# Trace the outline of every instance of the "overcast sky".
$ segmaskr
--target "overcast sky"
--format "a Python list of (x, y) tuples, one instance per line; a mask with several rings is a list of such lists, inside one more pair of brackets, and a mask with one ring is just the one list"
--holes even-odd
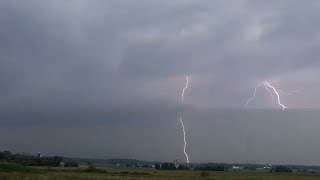
[[(15, 151), (38, 151), (71, 156), (108, 158), (115, 157), (129, 157), (152, 160), (170, 160), (177, 156), (184, 162), (181, 146), (181, 131), (176, 117), (183, 114), (190, 139), (188, 150), (193, 161), (279, 162), (310, 164), (320, 164), (320, 160), (314, 159), (312, 154), (320, 151), (320, 145), (314, 145), (312, 141), (320, 138), (320, 134), (310, 130), (320, 118), (315, 112), (319, 109), (320, 73), (319, 51), (320, 39), (320, 2), (316, 0), (271, 0), (267, 2), (258, 0), (239, 0), (235, 1), (217, 0), (163, 0), (159, 1), (141, 0), (54, 0), (0, 0), (0, 121), (1, 137), (0, 150), (7, 149)], [(255, 86), (262, 81), (267, 81), (282, 91), (295, 92), (290, 95), (280, 93), (282, 103), (288, 107), (289, 111), (278, 113), (279, 108), (265, 89), (259, 87), (256, 99), (249, 104), (249, 111), (244, 110), (245, 101), (252, 95)], [(212, 136), (218, 136), (214, 122), (221, 122), (219, 130), (228, 135), (227, 142), (208, 142), (204, 145), (198, 144), (203, 139), (212, 140)], [(267, 136), (259, 134), (260, 123), (267, 123), (265, 131), (270, 131), (280, 136), (285, 143), (274, 140), (275, 136)], [(180, 102), (180, 94), (185, 82), (185, 75), (189, 76), (190, 84), (186, 92), (185, 105)], [(297, 155), (304, 149), (297, 149), (302, 146), (309, 152), (307, 157)], [(219, 112), (223, 118), (217, 118), (216, 109), (229, 109), (230, 112)], [(259, 138), (268, 142), (275, 150), (271, 152)], [(242, 140), (237, 139), (240, 130), (248, 133), (250, 128), (252, 134), (242, 134)], [(280, 153), (289, 149), (295, 149), (288, 157)], [(209, 155), (215, 150), (220, 153), (218, 157)], [(257, 108), (270, 110), (261, 112), (252, 110)], [(167, 145), (172, 146), (172, 151), (168, 150)], [(274, 114), (270, 121), (269, 112)], [(201, 129), (211, 127), (212, 131)], [(288, 117), (295, 119), (292, 124)], [(291, 129), (299, 129), (300, 134)], [(267, 157), (259, 157), (259, 153)], [(283, 124), (277, 126), (278, 121)]]

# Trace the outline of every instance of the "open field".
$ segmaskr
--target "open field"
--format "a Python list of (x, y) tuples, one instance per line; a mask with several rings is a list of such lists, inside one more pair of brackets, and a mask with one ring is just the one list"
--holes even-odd
[(49, 180), (56, 180), (81, 179), (102, 180), (106, 179), (111, 180), (160, 180), (179, 179), (183, 180), (202, 179), (213, 179), (220, 180), (218, 179), (226, 180), (230, 179), (253, 180), (301, 180), (315, 180), (320, 179), (320, 174), (309, 174), (287, 173), (280, 173), (256, 172), (250, 171), (244, 172), (208, 172), (204, 173), (200, 171), (177, 171), (160, 170), (137, 168), (103, 168), (104, 171), (100, 171), (101, 169), (91, 172), (86, 171), (86, 169), (76, 168), (56, 168), (52, 169), (44, 168), (29, 168), (17, 169), (17, 167), (12, 168), (8, 168), (0, 170), (0, 179), (11, 180), (25, 179), (32, 180), (44, 179)]

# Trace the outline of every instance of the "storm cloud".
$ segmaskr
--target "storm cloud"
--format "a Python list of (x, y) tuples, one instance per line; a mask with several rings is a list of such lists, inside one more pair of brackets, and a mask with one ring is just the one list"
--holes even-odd
[[(191, 1), (187, 0), (140, 1), (90, 0), (51, 1), (47, 0), (1, 0), (0, 8), (0, 123), (7, 140), (2, 140), (1, 148), (17, 151), (46, 151), (52, 154), (59, 153), (74, 156), (121, 157), (134, 156), (151, 160), (167, 160), (175, 156), (176, 150), (172, 152), (163, 152), (161, 147), (168, 143), (173, 145), (180, 136), (176, 134), (177, 118), (178, 114), (184, 114), (187, 121), (186, 127), (198, 129), (192, 131), (194, 137), (202, 131), (194, 123), (200, 119), (215, 119), (216, 113), (206, 113), (206, 118), (199, 114), (191, 120), (193, 110), (202, 108), (214, 112), (216, 108), (229, 109), (233, 114), (235, 109), (243, 109), (246, 99), (251, 96), (254, 87), (260, 82), (266, 80), (281, 90), (298, 92), (289, 96), (282, 94), (282, 102), (292, 109), (297, 109), (294, 113), (301, 112), (308, 121), (314, 122), (316, 116), (304, 113), (304, 109), (318, 109), (320, 66), (319, 62), (320, 28), (319, 16), (320, 2), (313, 0), (307, 2), (298, 0), (271, 1), (241, 0), (236, 1), (210, 0)], [(258, 91), (256, 100), (250, 104), (250, 108), (277, 110), (277, 106), (270, 100), (268, 93), (262, 89)], [(42, 133), (42, 141), (53, 138), (53, 132), (58, 132), (56, 145), (59, 146), (59, 139), (71, 144), (68, 150), (56, 149), (45, 143), (34, 142), (26, 143), (23, 137), (32, 139)], [(76, 136), (70, 135), (67, 142), (65, 137), (70, 132), (88, 131), (87, 138), (96, 153), (88, 153), (89, 149), (84, 148)], [(159, 126), (159, 130), (144, 143), (120, 141), (126, 139), (128, 133), (135, 133), (138, 139), (151, 132), (155, 125)], [(186, 106), (180, 105), (180, 95), (185, 75), (190, 76), (190, 86), (186, 93)], [(245, 156), (248, 161), (262, 161), (255, 153), (263, 149), (255, 141), (248, 144), (252, 151), (259, 146), (252, 156)], [(256, 127), (262, 121), (245, 121), (247, 115), (244, 111), (239, 120)], [(231, 161), (229, 154), (239, 155), (236, 150), (221, 156), (220, 161)], [(268, 122), (267, 112), (256, 116)], [(278, 130), (284, 138), (292, 132)], [(308, 163), (304, 158), (298, 158), (293, 162)], [(206, 157), (199, 157), (193, 152), (196, 160), (205, 161)], [(275, 160), (280, 158), (271, 158), (275, 154), (269, 154), (266, 160)], [(203, 147), (203, 151), (210, 152), (212, 147)], [(191, 144), (197, 144), (198, 139), (191, 139)], [(147, 154), (140, 149), (150, 147)], [(139, 124), (135, 132), (132, 128), (135, 123)], [(224, 129), (231, 128), (231, 133), (235, 126), (225, 126)], [(116, 144), (108, 147), (99, 143)], [(226, 122), (233, 121), (236, 117), (230, 117)], [(229, 143), (233, 144), (237, 141), (230, 138)], [(234, 160), (243, 162), (247, 160), (234, 158)], [(104, 134), (102, 126), (110, 133)], [(29, 137), (18, 132), (30, 133)], [(281, 120), (281, 115), (272, 118)], [(235, 149), (231, 144), (227, 149)], [(40, 133), (35, 134), (37, 126)]]

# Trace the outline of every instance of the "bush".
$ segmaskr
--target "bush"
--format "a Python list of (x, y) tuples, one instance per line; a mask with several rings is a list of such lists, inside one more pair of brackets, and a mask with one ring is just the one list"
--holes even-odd
[(188, 166), (184, 165), (179, 165), (178, 170), (189, 170), (190, 168)]
[(224, 167), (224, 165), (218, 165), (206, 164), (208, 165), (200, 166), (196, 167), (195, 170), (206, 171), (227, 171), (227, 168)]
[(176, 170), (176, 168), (174, 164), (172, 163), (163, 163), (161, 167), (161, 169), (168, 170)]
[(66, 162), (64, 166), (67, 167), (79, 167), (79, 164), (77, 162), (71, 161), (67, 161), (69, 162)]
[(93, 163), (88, 163), (88, 167), (85, 171), (85, 172), (92, 173), (107, 173), (105, 170), (96, 168)]
[(86, 170), (91, 171), (95, 171), (96, 169), (96, 168), (93, 163), (88, 163), (88, 169)]
[(0, 163), (0, 173), (3, 172), (39, 172), (40, 170), (35, 169), (23, 166), (18, 164), (12, 163)]
[(210, 176), (210, 173), (208, 172), (201, 172), (200, 176), (201, 174), (201, 177), (206, 177)]
[(160, 164), (155, 164), (155, 169), (160, 169), (161, 165), (160, 167)]
[(275, 167), (274, 171), (277, 172), (291, 172), (293, 171), (289, 168), (284, 166), (279, 166)]

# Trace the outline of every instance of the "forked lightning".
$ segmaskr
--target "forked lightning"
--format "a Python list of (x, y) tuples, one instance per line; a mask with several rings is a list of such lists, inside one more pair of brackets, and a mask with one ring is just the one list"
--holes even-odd
[(276, 89), (276, 88), (266, 81), (262, 82), (264, 83), (260, 83), (255, 87), (254, 91), (253, 96), (249, 98), (246, 102), (245, 108), (247, 108), (247, 107), (250, 102), (251, 101), (255, 99), (256, 93), (258, 88), (263, 84), (266, 90), (270, 93), (272, 100), (274, 100), (274, 95), (276, 95), (276, 98), (278, 106), (282, 108), (282, 110), (285, 110), (287, 107), (283, 104), (282, 104), (279, 93), (280, 91)]

